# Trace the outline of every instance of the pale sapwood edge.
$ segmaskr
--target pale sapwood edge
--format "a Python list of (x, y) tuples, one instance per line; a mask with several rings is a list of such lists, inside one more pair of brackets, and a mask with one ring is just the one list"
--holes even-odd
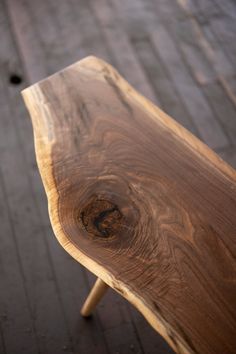
[[(187, 342), (172, 328), (156, 310), (155, 314), (152, 309), (145, 299), (140, 297), (132, 288), (119, 279), (116, 279), (105, 267), (84, 254), (67, 236), (64, 232), (59, 220), (58, 207), (58, 200), (59, 196), (53, 175), (52, 156), (52, 147), (56, 143), (53, 139), (48, 139), (47, 134), (43, 134), (48, 128), (49, 122), (39, 118), (38, 113), (35, 107), (35, 101), (42, 102), (41, 109), (44, 110), (42, 116), (48, 115), (46, 100), (38, 84), (35, 84), (30, 87), (22, 91), (23, 98), (31, 116), (34, 129), (35, 146), (37, 161), (48, 199), (49, 215), (53, 230), (58, 240), (64, 249), (75, 259), (132, 303), (143, 315), (154, 329), (160, 333), (174, 350), (178, 353), (193, 353)], [(212, 165), (218, 169), (230, 182), (236, 182), (236, 174), (234, 170), (217, 155), (203, 143), (152, 103), (137, 92), (108, 64), (98, 58), (90, 56), (69, 67), (76, 71), (86, 73), (90, 76), (94, 76), (98, 80), (106, 81), (102, 75), (104, 68), (108, 68), (109, 72), (122, 92), (126, 96), (138, 106), (142, 107), (153, 120), (158, 120), (158, 123), (164, 126), (183, 143), (195, 154), (206, 160), (207, 164)]]

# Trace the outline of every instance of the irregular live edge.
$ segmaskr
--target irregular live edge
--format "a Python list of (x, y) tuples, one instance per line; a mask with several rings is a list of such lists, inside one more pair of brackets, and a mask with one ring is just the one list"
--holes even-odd
[(147, 320), (167, 341), (177, 353), (233, 353), (236, 347), (236, 242), (236, 172), (206, 146), (149, 101), (136, 92), (109, 64), (95, 57), (89, 57), (24, 90), (23, 96), (32, 119), (37, 160), (48, 199), (50, 219), (56, 237), (69, 254), (131, 302), (144, 315)]

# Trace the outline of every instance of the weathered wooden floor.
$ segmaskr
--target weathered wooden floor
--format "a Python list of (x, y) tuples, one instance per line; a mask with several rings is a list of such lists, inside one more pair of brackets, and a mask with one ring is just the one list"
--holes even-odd
[(86, 321), (80, 317), (79, 310), (93, 281), (93, 277), (61, 249), (52, 233), (47, 213), (46, 201), (35, 162), (31, 124), (19, 93), (25, 87), (90, 54), (95, 54), (111, 63), (139, 90), (159, 105), (168, 113), (197, 135), (236, 168), (236, 3), (232, 0), (111, 0), (0, 0), (0, 226), (0, 353), (17, 354), (41, 353), (46, 354), (74, 353), (81, 354), (134, 353), (163, 354), (172, 353), (168, 346), (152, 329), (137, 311), (118, 295), (110, 291), (99, 306), (94, 318)]

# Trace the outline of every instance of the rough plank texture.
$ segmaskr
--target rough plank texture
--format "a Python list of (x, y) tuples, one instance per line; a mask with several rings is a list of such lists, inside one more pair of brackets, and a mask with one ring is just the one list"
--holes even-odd
[(94, 57), (89, 57), (24, 90), (23, 96), (32, 118), (37, 159), (49, 203), (49, 213), (53, 229), (61, 245), (77, 260), (119, 292), (139, 309), (150, 323), (168, 342), (177, 353), (232, 353), (236, 346), (236, 294), (235, 277), (236, 267), (235, 256), (236, 172), (196, 138), (132, 88), (110, 65)]
[[(235, 119), (236, 115), (235, 44), (236, 26), (236, 3), (231, 0), (225, 2), (214, 0), (192, 2), (192, 9), (187, 7), (190, 1), (156, 0), (100, 0), (96, 1), (90, 0), (1, 0), (0, 5), (0, 101), (0, 154), (2, 178), (0, 182), (1, 197), (0, 264), (1, 289), (0, 302), (0, 352), (14, 354), (30, 354), (39, 352), (39, 343), (43, 348), (43, 354), (55, 352), (54, 340), (58, 339), (57, 354), (68, 353), (90, 354), (99, 353), (122, 353), (161, 354), (174, 353), (166, 343), (152, 328), (133, 306), (113, 291), (109, 291), (99, 306), (93, 320), (85, 322), (80, 318), (79, 309), (95, 279), (87, 272), (62, 249), (53, 235), (48, 217), (46, 200), (35, 162), (31, 124), (20, 95), (23, 88), (90, 54), (95, 54), (111, 63), (138, 89), (183, 125), (203, 139), (198, 104), (191, 109), (182, 98), (187, 82), (176, 86), (172, 71), (160, 54), (160, 48), (153, 45), (152, 30), (161, 25), (166, 29), (182, 59), (183, 65), (175, 70), (183, 70), (182, 76), (189, 74), (193, 77), (192, 84), (202, 92), (208, 107), (203, 124), (209, 126), (208, 120), (216, 119), (228, 141), (226, 146), (221, 139), (215, 145), (217, 131), (208, 132), (205, 141), (209, 146), (217, 145), (216, 151), (233, 166), (236, 167), (236, 152)], [(13, 73), (22, 78), (22, 83), (11, 83)], [(60, 326), (55, 325), (55, 312), (61, 312)], [(62, 331), (67, 334), (58, 338), (55, 331)], [(20, 230), (27, 229), (25, 236), (17, 231), (18, 225)], [(38, 259), (42, 256), (46, 265)], [(47, 283), (53, 284), (48, 290)], [(37, 303), (42, 296), (45, 300)], [(195, 97), (187, 96), (195, 102)], [(119, 340), (115, 339), (118, 332)]]

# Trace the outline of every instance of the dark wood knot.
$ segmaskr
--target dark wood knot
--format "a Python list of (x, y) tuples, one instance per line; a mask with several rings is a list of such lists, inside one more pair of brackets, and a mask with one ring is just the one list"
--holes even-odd
[(117, 205), (116, 205), (111, 202), (106, 200), (96, 199), (91, 202), (81, 211), (80, 215), (80, 219), (83, 225), (87, 232), (93, 236), (98, 236), (103, 238), (107, 238), (118, 235), (121, 230), (123, 222), (124, 217)]
[(21, 76), (17, 74), (13, 73), (11, 74), (10, 74), (9, 78), (9, 82), (14, 85), (18, 85), (22, 83), (22, 81), (23, 81)]

